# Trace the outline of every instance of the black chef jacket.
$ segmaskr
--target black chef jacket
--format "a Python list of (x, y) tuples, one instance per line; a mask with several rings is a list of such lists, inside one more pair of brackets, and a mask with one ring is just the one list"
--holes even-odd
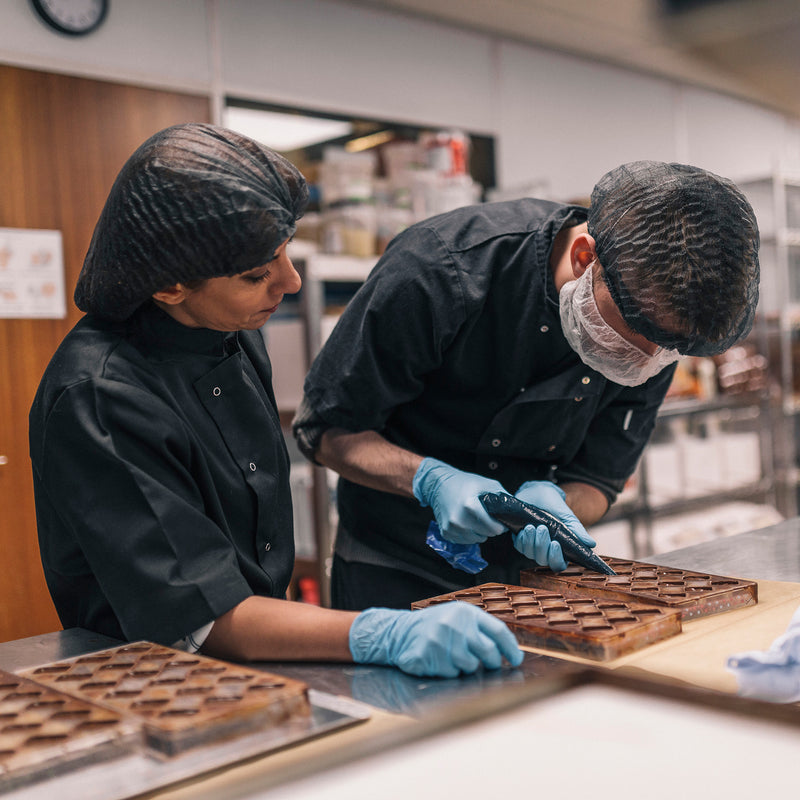
[[(312, 455), (322, 429), (335, 426), (353, 431), (376, 430), (398, 446), (498, 480), (512, 493), (526, 480), (580, 481), (596, 487), (612, 502), (636, 466), (674, 372), (672, 365), (642, 386), (628, 388), (612, 383), (582, 363), (561, 332), (558, 298), (548, 262), (557, 231), (586, 221), (586, 208), (528, 199), (462, 208), (415, 225), (394, 239), (363, 286), (352, 299), (306, 378), (304, 405), (295, 423), (295, 433), (305, 454)], [(413, 500), (380, 492), (341, 479), (338, 486), (339, 528), (335, 552), (345, 559), (404, 569), (452, 588), (491, 580), (518, 583), (519, 569), (532, 565), (514, 550), (509, 536), (494, 537), (481, 546), (490, 567), (473, 578), (453, 568), (426, 546), (424, 538), (433, 513)]]
[(228, 333), (184, 327), (149, 302), (128, 321), (111, 323), (86, 315), (65, 338), (45, 372), (30, 413), (30, 442), (40, 547), (46, 580), (63, 626), (79, 626), (117, 638), (172, 643), (214, 620), (252, 594), (283, 597), (291, 575), (294, 557), (288, 457), (271, 388), (271, 366), (259, 331)]

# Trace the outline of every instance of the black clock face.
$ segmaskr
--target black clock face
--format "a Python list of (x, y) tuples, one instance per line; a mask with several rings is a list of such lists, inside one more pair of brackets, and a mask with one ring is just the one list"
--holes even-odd
[(76, 36), (87, 34), (97, 29), (103, 22), (108, 12), (109, 0), (31, 0), (33, 7), (41, 19), (54, 30), (64, 34)]

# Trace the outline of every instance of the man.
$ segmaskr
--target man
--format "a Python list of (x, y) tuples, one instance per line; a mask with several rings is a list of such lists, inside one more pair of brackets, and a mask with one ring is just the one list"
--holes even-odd
[[(595, 545), (584, 529), (603, 516), (631, 474), (650, 435), (680, 355), (710, 355), (722, 352), (750, 332), (758, 297), (758, 230), (752, 209), (733, 183), (694, 166), (636, 161), (608, 172), (594, 188), (589, 209), (532, 199), (464, 208), (418, 223), (395, 239), (348, 307), (311, 368), (293, 431), (305, 455), (341, 473), (338, 490), (339, 523), (331, 582), (335, 607), (361, 609), (377, 600), (403, 608), (415, 599), (485, 581), (518, 582), (519, 570), (537, 562), (558, 570), (566, 566), (560, 548), (541, 525), (511, 536), (485, 512), (477, 497), (484, 491), (506, 491), (561, 518), (586, 544)], [(453, 567), (425, 544), (433, 521), (447, 542), (480, 544), (488, 566), (474, 576)]]
[(130, 158), (115, 181), (94, 233), (75, 293), (76, 305), (87, 313), (64, 339), (44, 374), (30, 412), (30, 442), (40, 549), (46, 580), (64, 627), (81, 627), (123, 640), (152, 640), (235, 660), (322, 660), (390, 664), (415, 674), (446, 676), (521, 662), (522, 654), (504, 623), (466, 603), (451, 603), (418, 612), (374, 608), (355, 614), (285, 600), (294, 560), (288, 457), (273, 394), (270, 362), (259, 330), (277, 309), (284, 296), (299, 291), (301, 280), (285, 250), (309, 198), (305, 181), (295, 167), (273, 151), (234, 132), (208, 125), (188, 124), (165, 129), (147, 140)]

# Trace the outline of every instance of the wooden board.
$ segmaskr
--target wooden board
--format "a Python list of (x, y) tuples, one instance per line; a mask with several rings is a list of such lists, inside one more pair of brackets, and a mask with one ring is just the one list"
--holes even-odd
[(756, 582), (611, 557), (602, 557), (618, 574), (613, 576), (604, 575), (570, 563), (565, 571), (555, 573), (544, 567), (520, 571), (520, 583), (525, 586), (555, 591), (571, 596), (602, 598), (644, 603), (679, 610), (683, 619), (693, 619), (757, 604), (757, 586)]
[(39, 781), (73, 769), (124, 755), (134, 750), (141, 741), (140, 725), (116, 712), (70, 696), (17, 675), (0, 670), (0, 793)]
[(71, 298), (97, 220), (116, 175), (131, 153), (149, 136), (167, 126), (188, 121), (211, 122), (210, 97), (204, 89), (193, 94), (85, 78), (0, 64), (0, 227), (62, 231), (67, 316), (62, 319), (0, 319), (0, 417), (3, 421), (0, 451), (6, 462), (0, 465), (0, 506), (3, 510), (0, 544), (0, 643), (59, 630), (61, 625), (46, 585), (38, 543), (28, 436), (28, 413), (43, 371), (65, 334), (83, 316)]
[(672, 610), (625, 601), (590, 598), (569, 598), (559, 593), (548, 590), (494, 583), (487, 583), (476, 587), (457, 591), (413, 603), (411, 608), (418, 609), (455, 600), (477, 605), (506, 623), (522, 645), (566, 652), (586, 658), (603, 661), (609, 660), (678, 634), (681, 630), (680, 614)]
[(307, 685), (299, 681), (146, 642), (137, 642), (75, 658), (64, 660), (21, 672), (30, 679), (76, 697), (114, 710), (138, 719), (143, 728), (147, 745), (163, 754), (173, 755), (189, 748), (252, 732), (260, 728), (278, 724), (290, 718), (310, 715)]

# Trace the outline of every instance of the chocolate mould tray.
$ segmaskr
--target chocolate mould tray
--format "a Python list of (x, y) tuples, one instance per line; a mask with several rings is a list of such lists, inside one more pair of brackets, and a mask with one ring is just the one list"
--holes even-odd
[(143, 730), (146, 745), (162, 755), (171, 756), (190, 748), (241, 735), (297, 717), (308, 717), (310, 713), (307, 686), (302, 682), (254, 669), (146, 642), (137, 642), (41, 666), (18, 673), (33, 681), (138, 720)]
[(0, 670), (0, 793), (32, 784), (72, 770), (123, 756), (138, 748), (141, 740), (140, 725), (116, 712), (75, 698), (17, 675)]
[(520, 571), (520, 583), (525, 586), (556, 591), (572, 597), (593, 597), (643, 603), (674, 609), (681, 613), (682, 619), (689, 620), (757, 604), (757, 583), (750, 581), (611, 557), (603, 557), (618, 575), (604, 575), (571, 563), (565, 571), (555, 573), (544, 567)]
[(1, 800), (42, 800), (47, 797), (62, 800), (127, 800), (144, 796), (151, 797), (154, 792), (213, 773), (252, 759), (260, 759), (271, 754), (345, 729), (364, 722), (370, 715), (365, 706), (322, 692), (310, 690), (311, 717), (295, 717), (278, 724), (236, 737), (189, 749), (168, 758), (144, 747), (114, 760), (89, 763), (82, 768), (55, 775), (46, 780), (0, 793)]
[(681, 614), (672, 610), (639, 603), (588, 597), (571, 598), (550, 590), (494, 583), (487, 583), (471, 588), (457, 591), (413, 603), (411, 608), (418, 609), (455, 600), (477, 605), (506, 623), (521, 645), (565, 652), (593, 660), (604, 661), (613, 659), (675, 635), (681, 632)]

